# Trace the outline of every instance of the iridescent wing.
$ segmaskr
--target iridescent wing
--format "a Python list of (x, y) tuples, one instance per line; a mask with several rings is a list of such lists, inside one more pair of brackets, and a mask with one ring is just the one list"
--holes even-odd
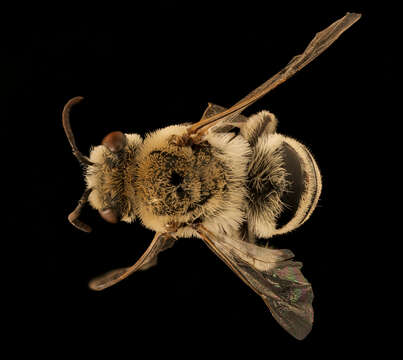
[(158, 254), (162, 251), (172, 247), (176, 239), (167, 233), (156, 233), (150, 245), (144, 253), (135, 264), (129, 267), (116, 269), (102, 275), (93, 279), (89, 283), (89, 287), (93, 290), (99, 291), (107, 288), (126, 278), (133, 273), (140, 270), (145, 270), (154, 265), (156, 261)]
[(327, 49), (331, 44), (337, 40), (339, 36), (357, 21), (361, 18), (361, 14), (353, 13), (348, 13), (338, 20), (322, 31), (316, 34), (312, 41), (308, 45), (302, 54), (296, 56), (279, 72), (228, 109), (212, 114), (205, 113), (200, 121), (192, 125), (188, 130), (189, 135), (197, 133), (200, 135), (204, 134), (209, 128), (217, 124), (218, 121), (230, 121), (238, 116), (242, 111), (282, 83), (291, 77), (297, 72), (307, 65)]
[(307, 336), (312, 329), (313, 317), (313, 310), (312, 306), (313, 296), (312, 288), (301, 272), (302, 263), (290, 260), (295, 256), (290, 250), (283, 250), (264, 248), (232, 238), (223, 235), (217, 236), (205, 228), (200, 226), (197, 231), (209, 248), (219, 257), (253, 290), (261, 297), (278, 323), (288, 332), (297, 339), (301, 340)]

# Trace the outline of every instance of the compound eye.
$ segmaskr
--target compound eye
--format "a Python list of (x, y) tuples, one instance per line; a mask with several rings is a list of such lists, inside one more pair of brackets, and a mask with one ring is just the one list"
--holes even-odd
[(116, 132), (112, 132), (107, 135), (106, 135), (102, 141), (102, 145), (106, 146), (111, 152), (116, 153), (122, 150), (126, 144), (126, 137), (123, 133), (119, 131), (114, 131)]
[(102, 218), (107, 222), (115, 224), (119, 222), (119, 218), (114, 210), (110, 208), (106, 208), (106, 209), (99, 210), (99, 213)]

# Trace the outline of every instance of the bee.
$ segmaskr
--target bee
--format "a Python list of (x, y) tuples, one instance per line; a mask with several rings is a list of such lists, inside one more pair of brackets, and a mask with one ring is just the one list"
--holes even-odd
[[(94, 290), (104, 290), (135, 272), (155, 265), (160, 252), (172, 246), (179, 237), (187, 238), (192, 237), (200, 238), (246, 284), (261, 297), (278, 323), (295, 338), (302, 339), (308, 335), (313, 325), (313, 288), (301, 272), (302, 263), (292, 260), (294, 255), (290, 250), (269, 248), (267, 239), (296, 229), (310, 217), (318, 202), (322, 187), (321, 176), (317, 163), (309, 150), (296, 140), (276, 132), (277, 118), (267, 110), (248, 117), (242, 116), (242, 111), (308, 64), (329, 47), (340, 35), (360, 18), (360, 14), (349, 13), (316, 35), (302, 54), (295, 57), (279, 72), (230, 108), (225, 108), (210, 103), (199, 121), (193, 124), (172, 125), (147, 134), (143, 140), (139, 134), (124, 134), (118, 131), (108, 134), (99, 146), (92, 148), (89, 158), (78, 151), (70, 124), (70, 111), (83, 97), (74, 97), (63, 108), (62, 122), (73, 153), (84, 167), (86, 189), (74, 211), (67, 218), (78, 229), (88, 232), (92, 229), (78, 218), (82, 209), (87, 202), (109, 223), (140, 221), (145, 227), (154, 231), (155, 235), (146, 251), (134, 265), (109, 272), (90, 281), (89, 287)], [(267, 246), (262, 246), (261, 239), (265, 239)]]

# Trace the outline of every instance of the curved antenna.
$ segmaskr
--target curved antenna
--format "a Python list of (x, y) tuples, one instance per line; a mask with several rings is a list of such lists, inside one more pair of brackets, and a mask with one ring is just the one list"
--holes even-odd
[(77, 206), (74, 210), (74, 211), (69, 214), (68, 217), (69, 222), (78, 229), (85, 232), (91, 232), (92, 228), (88, 225), (78, 219), (80, 215), (82, 209), (87, 202), (88, 201), (88, 197), (92, 189), (88, 188), (83, 194), (79, 201)]
[[(80, 102), (85, 98), (79, 96), (73, 98), (68, 101), (64, 107), (62, 114), (62, 119), (63, 127), (65, 131), (67, 138), (72, 148), (73, 153), (81, 164), (87, 166), (95, 164), (79, 151), (76, 145), (74, 136), (71, 128), (70, 121), (70, 111), (73, 106)], [(68, 219), (71, 224), (80, 230), (86, 232), (90, 232), (92, 231), (91, 227), (80, 220), (79, 219), (80, 214), (82, 209), (87, 202), (88, 201), (88, 197), (92, 189), (87, 189), (79, 200), (78, 204), (74, 210), (68, 215)]]
[(73, 153), (82, 165), (95, 165), (88, 158), (79, 151), (76, 145), (74, 136), (71, 128), (70, 121), (70, 111), (72, 107), (83, 100), (84, 98), (80, 96), (72, 98), (68, 101), (64, 107), (62, 115), (62, 120), (64, 129), (69, 142), (72, 148)]

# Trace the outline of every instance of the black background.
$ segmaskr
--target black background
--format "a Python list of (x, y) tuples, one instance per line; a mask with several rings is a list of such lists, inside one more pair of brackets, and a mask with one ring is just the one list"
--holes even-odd
[[(324, 356), (330, 352), (360, 351), (377, 344), (368, 340), (380, 332), (376, 307), (372, 305), (369, 249), (375, 246), (378, 233), (374, 219), (377, 198), (368, 194), (380, 183), (372, 174), (371, 164), (381, 161), (371, 145), (372, 138), (380, 134), (380, 110), (390, 73), (384, 40), (378, 28), (388, 21), (381, 11), (372, 12), (362, 7), (273, 7), (270, 2), (231, 4), (218, 8), (204, 3), (185, 5), (173, 1), (155, 3), (143, 8), (104, 8), (102, 16), (94, 9), (83, 16), (78, 5), (67, 20), (61, 19), (67, 9), (55, 11), (52, 16), (17, 18), (3, 32), (2, 50), (4, 59), (2, 89), (6, 115), (3, 156), (7, 159), (7, 177), (11, 184), (5, 192), (7, 203), (12, 205), (4, 221), (13, 231), (8, 241), (17, 249), (2, 256), (14, 263), (12, 279), (19, 289), (11, 299), (17, 310), (10, 310), (14, 319), (10, 334), (30, 348), (48, 352), (52, 343), (58, 346), (55, 354), (78, 350), (81, 345), (92, 351), (129, 349), (134, 357), (144, 350), (152, 354), (162, 347), (166, 355), (227, 354), (287, 355), (302, 353)], [(295, 55), (301, 53), (314, 35), (348, 12), (363, 12), (363, 17), (313, 63), (244, 112), (248, 115), (267, 108), (279, 118), (278, 132), (294, 137), (311, 149), (322, 171), (324, 188), (318, 207), (309, 221), (296, 231), (272, 240), (274, 246), (291, 249), (304, 264), (303, 273), (313, 284), (315, 320), (311, 334), (302, 342), (295, 340), (277, 324), (260, 298), (244, 284), (198, 239), (182, 239), (171, 249), (161, 254), (158, 266), (135, 275), (103, 292), (91, 292), (86, 285), (91, 278), (113, 268), (131, 265), (144, 251), (154, 235), (139, 224), (106, 224), (87, 206), (81, 217), (95, 229), (91, 234), (81, 233), (69, 224), (66, 218), (85, 189), (80, 167), (72, 154), (61, 124), (61, 109), (72, 96), (82, 95), (86, 100), (72, 111), (72, 125), (79, 148), (85, 153), (108, 133), (115, 130), (142, 135), (170, 124), (199, 120), (208, 101), (229, 107), (282, 68)]]

